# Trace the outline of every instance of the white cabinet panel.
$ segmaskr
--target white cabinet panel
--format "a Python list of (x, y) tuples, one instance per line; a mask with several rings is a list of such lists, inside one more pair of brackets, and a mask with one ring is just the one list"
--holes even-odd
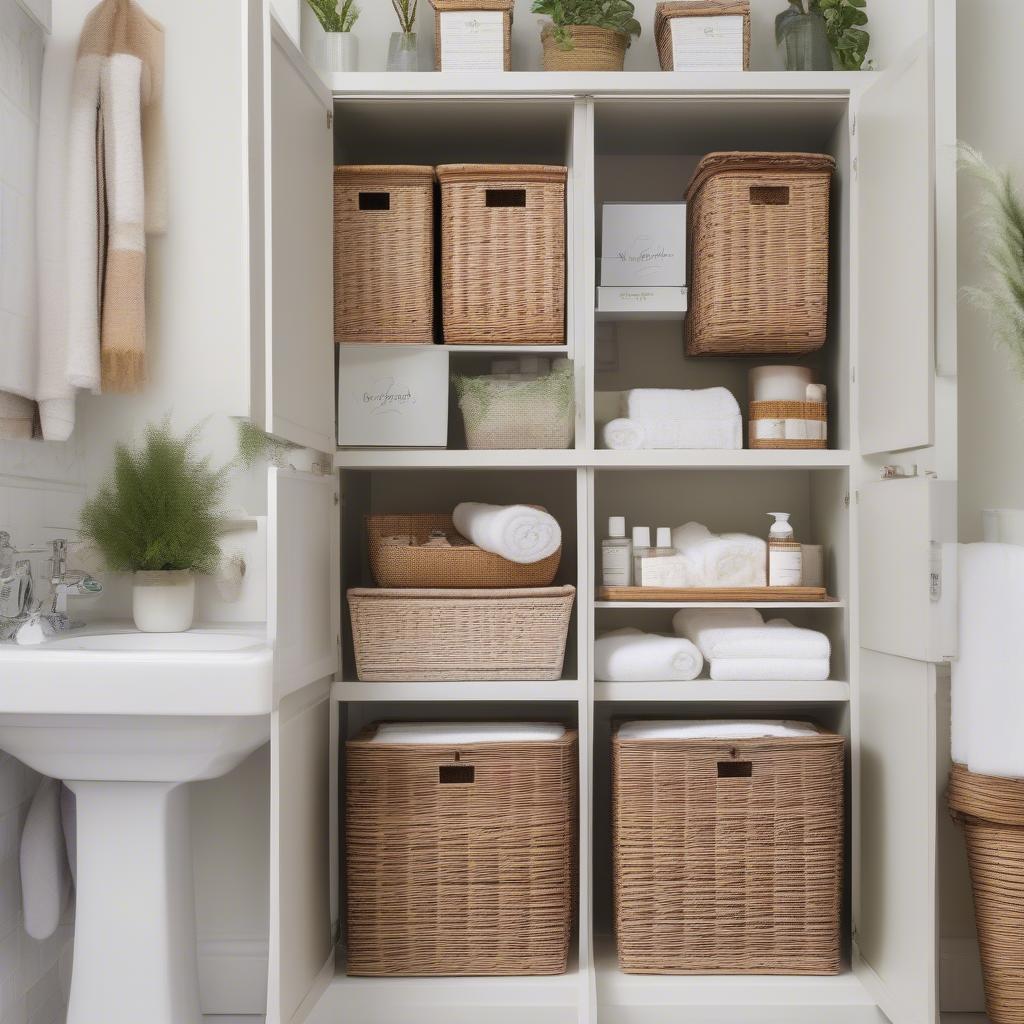
[(893, 1024), (936, 1024), (937, 907), (936, 873), (936, 705), (935, 666), (865, 650), (861, 657), (859, 717), (859, 749), (854, 752), (859, 798), (859, 844), (855, 852), (855, 890), (854, 923), (858, 973)]
[(934, 438), (933, 326), (934, 306), (933, 151), (931, 121), (931, 65), (928, 46), (921, 43), (902, 66), (886, 71), (865, 92), (856, 110), (857, 161), (858, 258), (857, 306), (859, 349), (857, 371), (861, 450), (869, 454), (931, 446)]
[(956, 655), (956, 484), (923, 477), (879, 481), (862, 486), (858, 498), (860, 566), (861, 644), (873, 650), (934, 663)]

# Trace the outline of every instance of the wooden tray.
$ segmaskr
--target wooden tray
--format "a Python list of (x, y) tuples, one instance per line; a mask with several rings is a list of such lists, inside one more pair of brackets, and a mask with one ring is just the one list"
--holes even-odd
[(598, 588), (597, 595), (599, 601), (630, 601), (645, 602), (660, 601), (676, 603), (683, 602), (739, 602), (760, 603), (783, 602), (829, 602), (834, 601), (823, 587), (760, 587), (734, 588), (672, 588), (615, 586)]

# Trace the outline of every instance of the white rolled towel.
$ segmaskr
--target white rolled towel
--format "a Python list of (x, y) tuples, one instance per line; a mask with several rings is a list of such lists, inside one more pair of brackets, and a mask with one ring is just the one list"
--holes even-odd
[(703, 659), (697, 647), (687, 639), (679, 637), (668, 637), (646, 633), (636, 628), (624, 628), (604, 634), (595, 641), (595, 678), (604, 681), (634, 682), (639, 681), (689, 681), (697, 678), (703, 669)]
[(453, 513), (454, 526), (459, 533), (478, 547), (520, 564), (536, 563), (554, 554), (561, 547), (561, 529), (556, 519), (544, 510), (524, 505), (503, 506), (468, 502), (457, 505)]
[(615, 450), (640, 450), (644, 448), (646, 439), (643, 426), (636, 421), (626, 418), (616, 418), (602, 427), (601, 437), (603, 446), (608, 449)]
[(693, 521), (673, 530), (672, 539), (674, 548), (688, 558), (702, 581), (703, 587), (755, 587), (767, 585), (767, 546), (764, 540), (749, 535), (734, 533), (715, 535), (704, 525)]
[(719, 681), (824, 681), (829, 678), (830, 666), (829, 659), (755, 658), (739, 658), (737, 659), (714, 659), (710, 661), (710, 675), (712, 680)]
[(830, 641), (826, 635), (817, 631), (793, 626), (789, 621), (781, 618), (764, 623), (757, 609), (717, 609), (685, 608), (678, 611), (673, 619), (673, 627), (678, 635), (686, 637), (696, 644), (706, 659), (810, 659), (829, 660), (831, 652)]

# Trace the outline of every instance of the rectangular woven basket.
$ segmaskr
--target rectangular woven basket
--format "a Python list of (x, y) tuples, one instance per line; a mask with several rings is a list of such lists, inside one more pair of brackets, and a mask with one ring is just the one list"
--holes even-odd
[[(370, 565), (378, 586), (388, 588), (489, 588), (548, 587), (554, 581), (561, 559), (561, 548), (546, 559), (530, 564), (516, 563), (473, 545), (433, 548), (422, 547), (434, 530), (452, 534), (456, 532), (451, 514), (413, 514), (409, 515), (372, 515), (365, 518)], [(392, 546), (383, 544), (384, 538), (397, 535), (413, 535), (420, 546)]]
[(567, 168), (557, 166), (456, 164), (437, 167), (441, 196), (441, 281), (444, 341), (448, 344), (565, 344), (566, 246), (565, 237)]
[(439, 71), (446, 70), (442, 65), (442, 14), (448, 12), (503, 12), (503, 71), (511, 71), (511, 42), (514, 0), (429, 0), (435, 12), (434, 61), (434, 70)]
[(575, 897), (578, 763), (576, 730), (550, 741), (469, 744), (458, 747), (372, 743), (376, 725), (346, 744), (346, 874), (348, 974), (365, 976), (552, 975), (566, 972)]
[(335, 341), (339, 343), (432, 343), (434, 320), (434, 169), (428, 166), (365, 165), (336, 167), (334, 174), (334, 249)]
[(749, 0), (667, 0), (656, 5), (655, 35), (661, 71), (674, 71), (672, 33), (672, 20), (681, 17), (707, 17), (741, 16), (743, 20), (743, 70), (749, 70), (750, 60), (751, 22)]
[(840, 968), (840, 901), (842, 873), (844, 739), (822, 730), (814, 737), (745, 739), (621, 739), (616, 732), (612, 740), (614, 917), (620, 968), (628, 974), (736, 974), (829, 975)]
[[(827, 449), (827, 407), (825, 403), (790, 401), (756, 401), (750, 403), (749, 428), (749, 449), (784, 449), (788, 450)], [(785, 434), (787, 421), (801, 425), (809, 436), (798, 438), (776, 436), (781, 432)], [(815, 431), (821, 436), (810, 436)]]
[(836, 163), (829, 155), (797, 153), (713, 153), (702, 160), (687, 190), (690, 282), (689, 309), (684, 328), (689, 355), (800, 354), (820, 349), (826, 341), (828, 298), (830, 180)]
[(347, 595), (358, 679), (365, 681), (489, 681), (494, 680), (553, 681), (561, 678), (575, 590), (573, 586), (542, 588), (453, 590), (431, 589), (350, 589)]

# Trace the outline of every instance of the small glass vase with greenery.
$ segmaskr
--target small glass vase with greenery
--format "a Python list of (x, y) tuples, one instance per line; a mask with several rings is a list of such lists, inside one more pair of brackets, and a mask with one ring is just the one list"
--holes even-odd
[(356, 38), (352, 30), (360, 14), (359, 8), (354, 0), (305, 0), (303, 7), (302, 34), (302, 49), (313, 65), (324, 73), (357, 70)]
[(532, 12), (548, 16), (552, 20), (542, 28), (544, 70), (622, 70), (626, 51), (633, 37), (641, 35), (641, 26), (635, 15), (634, 4), (628, 0), (534, 0)]
[(418, 0), (390, 0), (399, 22), (400, 31), (391, 33), (387, 57), (387, 70), (391, 72), (399, 72), (418, 71), (417, 39), (414, 28), (418, 9)]
[(776, 17), (776, 43), (785, 49), (787, 70), (811, 71), (816, 70), (860, 70), (865, 67), (871, 37), (864, 27), (868, 23), (867, 0), (790, 0), (788, 8)]
[(221, 509), (229, 467), (213, 469), (209, 459), (196, 456), (199, 427), (179, 437), (166, 421), (148, 426), (138, 448), (121, 443), (115, 449), (113, 473), (93, 498), (85, 502), (80, 515), (80, 535), (99, 552), (109, 570), (133, 574), (133, 614), (137, 628), (147, 632), (181, 632), (191, 627), (194, 610), (195, 575), (216, 573), (221, 555), (218, 539), (225, 521)]

